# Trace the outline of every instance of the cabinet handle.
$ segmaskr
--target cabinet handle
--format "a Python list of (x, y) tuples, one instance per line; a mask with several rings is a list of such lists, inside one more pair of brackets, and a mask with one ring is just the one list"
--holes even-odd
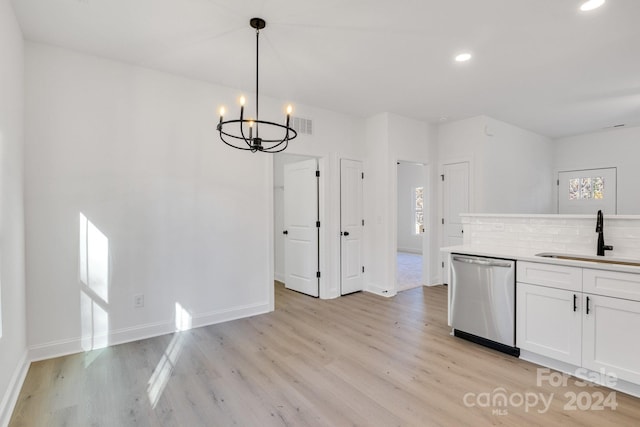
[(589, 314), (590, 309), (589, 302), (590, 304), (590, 299), (587, 295), (586, 300), (586, 314)]
[(573, 311), (576, 312), (577, 310), (577, 295), (575, 294), (573, 294)]

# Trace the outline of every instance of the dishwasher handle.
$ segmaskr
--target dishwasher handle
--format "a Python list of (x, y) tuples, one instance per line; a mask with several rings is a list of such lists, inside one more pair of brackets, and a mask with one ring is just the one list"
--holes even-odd
[(491, 267), (501, 267), (510, 268), (513, 266), (512, 262), (507, 262), (498, 260), (484, 259), (473, 258), (469, 258), (454, 256), (451, 258), (455, 261), (471, 264), (486, 266)]

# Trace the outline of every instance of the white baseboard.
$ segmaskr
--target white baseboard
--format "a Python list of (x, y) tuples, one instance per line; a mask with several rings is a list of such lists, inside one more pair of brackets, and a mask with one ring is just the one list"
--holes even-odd
[(439, 278), (433, 278), (424, 286), (430, 286), (428, 287), (434, 286), (438, 286), (443, 285), (442, 281), (439, 280)]
[(4, 427), (8, 426), (10, 420), (20, 392), (28, 371), (30, 364), (28, 356), (29, 354), (26, 348), (12, 376), (5, 393), (0, 402), (0, 426)]
[[(105, 341), (111, 346), (172, 333), (176, 331), (175, 319), (158, 322), (110, 331), (106, 334), (92, 337), (94, 341)], [(210, 325), (266, 313), (271, 311), (268, 302), (264, 302), (222, 310), (196, 314), (192, 316), (191, 323), (192, 328)], [(85, 351), (82, 346), (83, 336), (69, 339), (59, 340), (29, 347), (29, 360), (38, 361), (78, 353)]]
[(192, 327), (200, 327), (248, 317), (267, 313), (272, 311), (268, 302), (264, 302), (227, 309), (226, 310), (216, 311), (194, 315), (192, 319)]
[(391, 297), (396, 295), (396, 289), (392, 290), (383, 288), (371, 283), (368, 283), (365, 287), (364, 291), (387, 297)]
[(285, 275), (281, 273), (276, 273), (278, 272), (274, 273), (274, 278), (277, 282), (278, 281), (282, 283), (285, 283)]

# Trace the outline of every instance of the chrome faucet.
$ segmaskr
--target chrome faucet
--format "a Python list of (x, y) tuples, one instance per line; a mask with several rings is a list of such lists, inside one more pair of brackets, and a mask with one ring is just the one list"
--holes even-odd
[(603, 227), (603, 214), (601, 210), (598, 210), (597, 215), (596, 232), (598, 233), (597, 250), (597, 256), (604, 256), (606, 250), (613, 250), (613, 246), (606, 245), (604, 244)]

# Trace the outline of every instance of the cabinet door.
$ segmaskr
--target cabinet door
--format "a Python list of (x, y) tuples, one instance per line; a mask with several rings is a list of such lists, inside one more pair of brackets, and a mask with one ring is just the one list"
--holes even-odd
[(558, 360), (577, 365), (581, 365), (581, 320), (580, 293), (541, 286), (526, 284), (518, 282), (517, 287), (516, 346), (522, 349)]
[[(607, 374), (615, 374), (618, 378), (632, 382), (640, 383), (640, 342), (637, 338), (640, 327), (640, 302), (589, 294), (584, 294), (585, 305), (583, 326), (584, 330), (583, 345), (583, 366), (594, 371), (604, 369)], [(587, 311), (587, 297), (588, 299), (588, 314)]]

